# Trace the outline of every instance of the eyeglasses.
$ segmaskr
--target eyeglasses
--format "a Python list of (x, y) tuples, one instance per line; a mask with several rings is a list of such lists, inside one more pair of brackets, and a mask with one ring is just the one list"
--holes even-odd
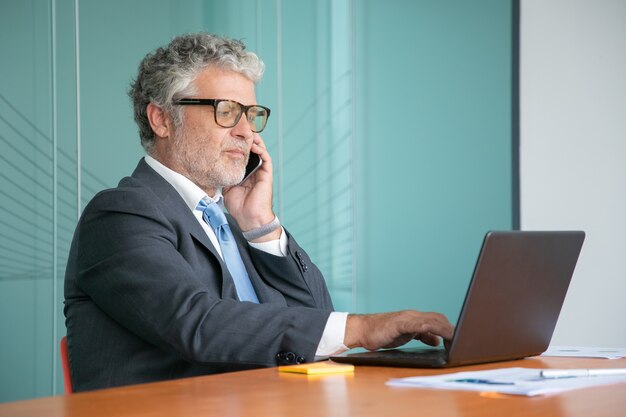
[(249, 125), (252, 131), (258, 133), (263, 131), (266, 126), (268, 118), (270, 114), (270, 109), (264, 106), (256, 105), (246, 106), (236, 101), (221, 99), (203, 99), (184, 98), (173, 101), (174, 105), (209, 105), (215, 107), (214, 116), (216, 124), (225, 128), (230, 128), (236, 126), (244, 112)]

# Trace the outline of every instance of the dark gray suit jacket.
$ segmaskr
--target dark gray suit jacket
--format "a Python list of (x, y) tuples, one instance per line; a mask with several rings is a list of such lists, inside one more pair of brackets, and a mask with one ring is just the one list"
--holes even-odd
[(261, 304), (238, 302), (233, 279), (200, 225), (175, 189), (141, 159), (133, 175), (122, 179), (117, 188), (98, 193), (84, 210), (73, 238), (65, 278), (65, 311), (72, 379), (76, 391), (130, 384), (312, 360), (328, 317), (333, 307), (322, 274), (289, 234), (288, 257), (277, 257), (249, 247), (234, 219), (228, 217), (244, 262)]

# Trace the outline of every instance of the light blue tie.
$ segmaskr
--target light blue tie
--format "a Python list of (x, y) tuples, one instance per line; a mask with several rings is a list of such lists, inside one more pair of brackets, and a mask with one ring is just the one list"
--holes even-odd
[(221, 249), (224, 261), (234, 281), (239, 300), (259, 303), (258, 299), (242, 260), (236, 242), (223, 211), (217, 203), (213, 202), (208, 203), (202, 199), (195, 209), (203, 212), (203, 219), (212, 228), (216, 235)]

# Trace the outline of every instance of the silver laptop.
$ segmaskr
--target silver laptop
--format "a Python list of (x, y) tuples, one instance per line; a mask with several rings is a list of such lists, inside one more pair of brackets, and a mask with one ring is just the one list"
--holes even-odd
[(449, 349), (435, 348), (393, 349), (340, 355), (331, 357), (332, 361), (364, 365), (437, 368), (517, 359), (540, 354), (546, 350), (550, 341), (586, 234), (581, 231), (505, 231), (487, 233), (482, 246)]

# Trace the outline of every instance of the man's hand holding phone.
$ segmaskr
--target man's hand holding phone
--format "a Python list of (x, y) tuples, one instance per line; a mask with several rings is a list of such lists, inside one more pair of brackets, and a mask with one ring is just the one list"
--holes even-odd
[[(240, 184), (223, 190), (225, 205), (229, 212), (237, 221), (242, 231), (253, 230), (268, 224), (274, 220), (275, 215), (272, 209), (273, 175), (273, 167), (271, 158), (261, 137), (256, 133), (251, 147), (248, 166), (243, 180)], [(259, 242), (279, 239), (283, 229), (280, 228), (253, 241)]]

